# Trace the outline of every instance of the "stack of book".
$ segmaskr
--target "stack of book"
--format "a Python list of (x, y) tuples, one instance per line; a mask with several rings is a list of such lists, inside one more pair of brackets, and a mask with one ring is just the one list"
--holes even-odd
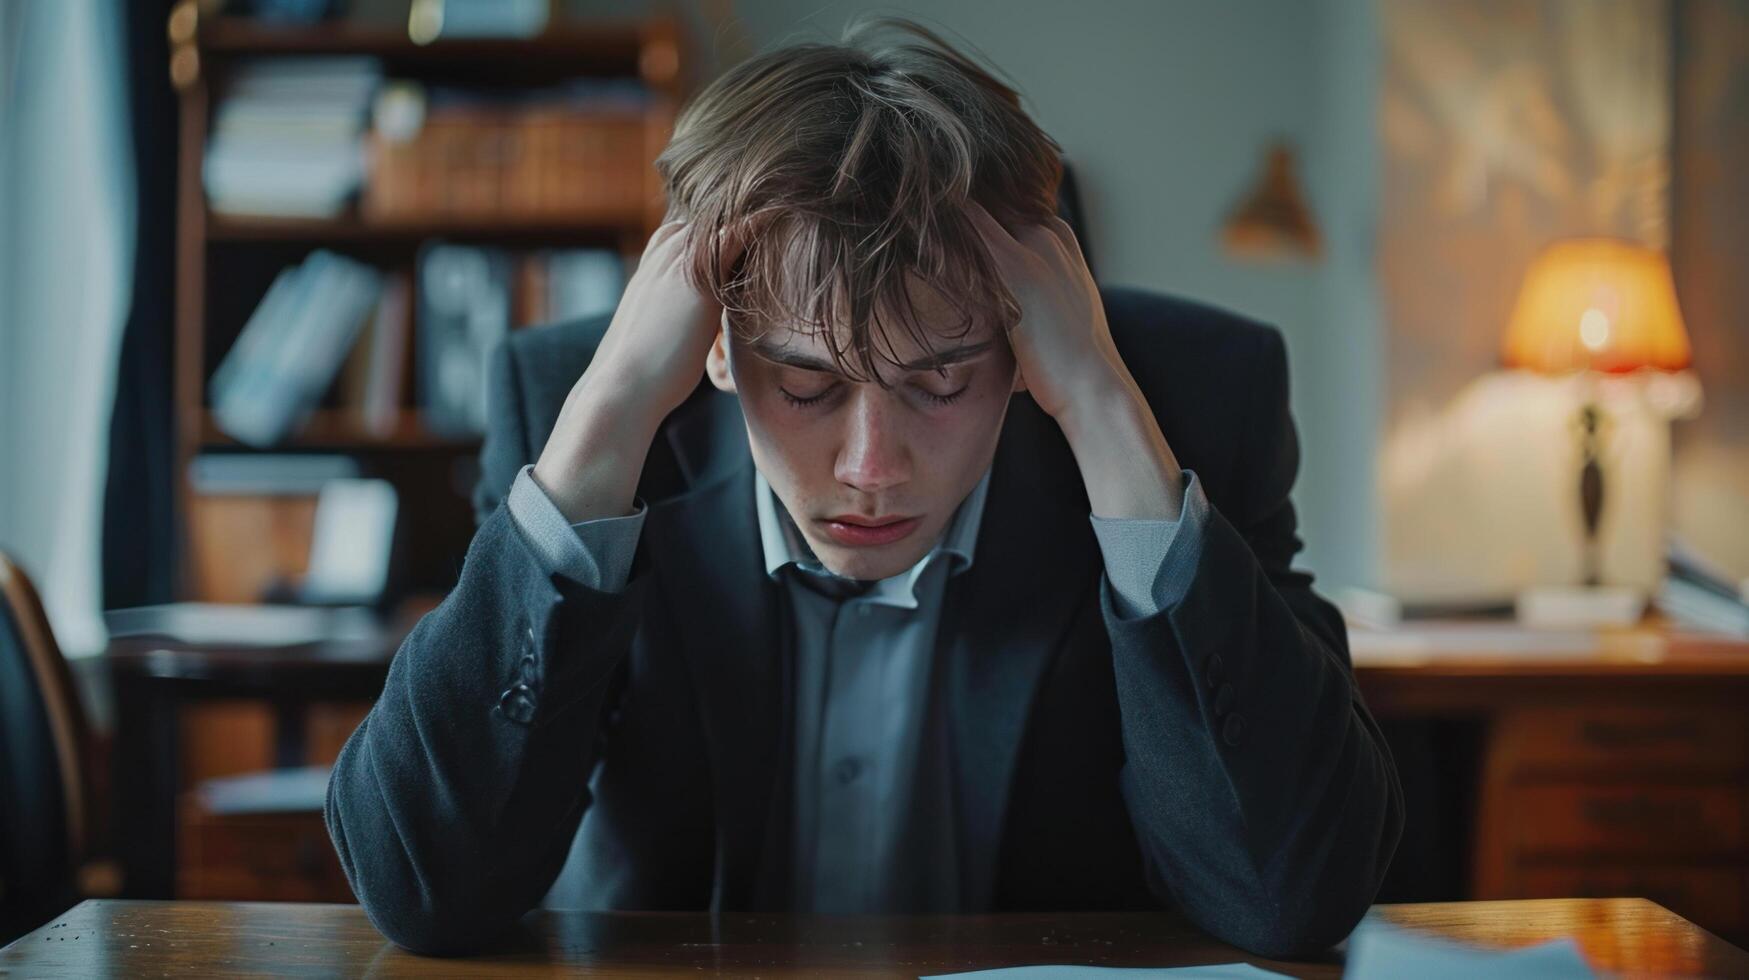
[(370, 168), (361, 206), (365, 216), (381, 220), (406, 220), (441, 215), (482, 219), (581, 220), (622, 214), (643, 206), (653, 153), (646, 119), (652, 93), (639, 82), (624, 79), (580, 79), (558, 87), (504, 97), (479, 91), (449, 88), (423, 89), (398, 82), (378, 110), (378, 123), (370, 137)]
[(370, 105), (381, 79), (381, 67), (374, 58), (339, 56), (255, 61), (238, 67), (215, 112), (202, 172), (209, 204), (216, 213), (278, 217), (331, 217), (342, 213), (363, 182), (365, 171), (364, 136)]
[[(327, 393), (373, 308), (382, 316), (384, 307), (381, 275), (370, 267), (320, 249), (299, 265), (280, 272), (210, 380), (213, 416), (220, 429), (241, 442), (259, 447), (277, 444), (303, 424)], [(386, 376), (394, 373), (387, 364), (379, 370)]]
[(1684, 542), (1673, 539), (1670, 543), (1668, 572), (1660, 588), (1656, 601), (1661, 611), (1678, 625), (1691, 629), (1749, 637), (1749, 579), (1734, 576), (1720, 565), (1705, 558)]

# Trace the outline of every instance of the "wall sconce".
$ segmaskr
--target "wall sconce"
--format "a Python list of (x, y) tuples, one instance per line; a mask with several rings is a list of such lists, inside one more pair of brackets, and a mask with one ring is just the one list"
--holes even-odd
[(1223, 225), (1222, 240), (1228, 254), (1247, 260), (1317, 259), (1322, 253), (1321, 238), (1303, 193), (1293, 150), (1278, 140), (1267, 150), (1262, 171)]

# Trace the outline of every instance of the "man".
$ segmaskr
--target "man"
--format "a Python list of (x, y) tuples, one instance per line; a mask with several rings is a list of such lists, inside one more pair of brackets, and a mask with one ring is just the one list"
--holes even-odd
[[(496, 358), (476, 534), (456, 589), (404, 641), (378, 703), (340, 754), (329, 791), (328, 826), (355, 894), (386, 937), (417, 952), (462, 952), (492, 941), (544, 896), (571, 852), (597, 907), (842, 912), (1174, 907), (1218, 937), (1263, 954), (1305, 953), (1341, 940), (1371, 901), (1401, 830), (1401, 799), (1389, 755), (1353, 684), (1341, 618), (1288, 563), (1300, 546), (1289, 494), (1298, 462), (1282, 343), (1275, 330), (1192, 304), (1093, 283), (1073, 234), (1053, 213), (1059, 148), (1024, 115), (1014, 92), (915, 24), (856, 25), (840, 45), (799, 45), (735, 67), (689, 105), (659, 163), (674, 218), (655, 232), (612, 318), (517, 333)], [(873, 43), (883, 25), (909, 32), (903, 43)]]

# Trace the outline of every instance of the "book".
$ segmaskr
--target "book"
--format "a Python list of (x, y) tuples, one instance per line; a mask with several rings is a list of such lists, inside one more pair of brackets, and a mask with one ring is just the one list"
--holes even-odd
[(372, 435), (386, 438), (397, 430), (405, 393), (409, 334), (411, 329), (410, 302), (410, 285), (405, 274), (388, 279), (376, 308), (370, 333), (370, 346), (361, 412), (363, 429)]
[(1749, 637), (1749, 578), (1738, 577), (1722, 565), (1708, 558), (1690, 543), (1672, 535), (1667, 544), (1668, 570), (1656, 597), (1657, 605), (1664, 614), (1679, 625), (1693, 629)]
[(292, 496), (315, 495), (327, 483), (335, 480), (354, 479), (360, 475), (357, 460), (341, 455), (299, 453), (293, 454), (234, 452), (210, 452), (197, 455), (189, 463), (189, 483), (194, 494), (201, 496), (231, 495), (254, 496)]
[(289, 59), (261, 59), (245, 62), (231, 75), (216, 107), (201, 174), (211, 209), (233, 215), (312, 218), (340, 214), (363, 182), (366, 166), (364, 135), (369, 107), (382, 76), (377, 60), (353, 55)]
[(414, 0), (410, 14), (410, 33), (427, 41), (439, 38), (529, 38), (540, 34), (546, 27), (550, 13), (548, 0)]
[(1722, 596), (1715, 591), (1675, 576), (1669, 576), (1661, 583), (1656, 599), (1657, 607), (1673, 622), (1686, 628), (1707, 632), (1714, 632), (1749, 638), (1749, 606), (1740, 599)]
[(300, 265), (280, 273), (213, 375), (210, 385), (213, 415), (220, 429), (245, 444), (260, 446), (276, 445), (307, 420), (333, 381), (376, 299), (380, 288), (380, 275), (368, 266), (324, 250), (315, 251)]

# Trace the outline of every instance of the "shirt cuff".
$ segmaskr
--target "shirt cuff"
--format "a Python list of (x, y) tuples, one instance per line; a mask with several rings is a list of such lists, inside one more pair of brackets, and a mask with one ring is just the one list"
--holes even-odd
[(1188, 591), (1200, 554), (1210, 505), (1193, 470), (1185, 469), (1180, 516), (1172, 520), (1134, 519), (1090, 517), (1102, 554), (1116, 609), (1125, 619), (1149, 617), (1178, 603)]
[(598, 592), (620, 592), (626, 583), (647, 510), (642, 500), (635, 501), (635, 511), (627, 516), (570, 523), (533, 478), (531, 465), (525, 465), (517, 474), (506, 501), (512, 519), (547, 573), (563, 576)]

